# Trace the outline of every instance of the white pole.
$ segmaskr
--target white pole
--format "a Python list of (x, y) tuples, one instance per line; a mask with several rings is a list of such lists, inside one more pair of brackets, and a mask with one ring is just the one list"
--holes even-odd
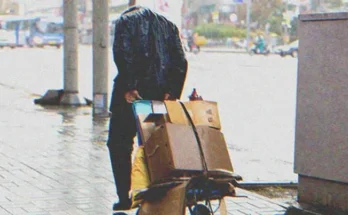
[(251, 0), (247, 0), (247, 15), (246, 20), (247, 34), (246, 38), (247, 44), (247, 50), (249, 49), (250, 33), (250, 20), (251, 4)]
[(108, 65), (109, 35), (109, 0), (93, 0), (93, 116), (108, 116)]
[(77, 0), (64, 0), (63, 5), (64, 27), (64, 94), (61, 100), (61, 104), (68, 105), (86, 105), (86, 100), (78, 95), (78, 29), (77, 6)]
[(78, 56), (77, 48), (78, 40), (77, 42), (78, 35), (77, 26), (78, 28), (77, 15), (77, 0), (64, 0), (64, 92), (78, 93), (78, 66), (77, 62)]

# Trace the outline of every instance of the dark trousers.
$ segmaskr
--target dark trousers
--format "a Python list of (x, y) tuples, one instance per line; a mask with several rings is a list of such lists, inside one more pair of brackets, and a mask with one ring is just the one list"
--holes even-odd
[(124, 103), (115, 105), (113, 108), (109, 126), (109, 135), (107, 145), (108, 146), (112, 169), (118, 197), (121, 202), (127, 201), (129, 198), (129, 193), (131, 185), (131, 167), (132, 165), (131, 156), (133, 149), (133, 140), (136, 134), (136, 128), (135, 119), (132, 110), (132, 105), (125, 102)]

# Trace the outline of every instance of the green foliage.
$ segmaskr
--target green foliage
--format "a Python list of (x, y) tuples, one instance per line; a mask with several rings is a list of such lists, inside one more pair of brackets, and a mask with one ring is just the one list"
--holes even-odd
[(275, 19), (279, 19), (281, 20), (283, 19), (282, 14), (286, 7), (282, 0), (259, 0), (254, 2), (253, 1), (252, 7), (251, 18), (252, 22), (257, 22), (259, 26), (257, 27), (263, 27), (272, 20), (274, 22)]
[(216, 39), (222, 39), (234, 37), (242, 38), (246, 37), (246, 30), (229, 25), (225, 24), (218, 24), (211, 23), (207, 24), (202, 24), (197, 26), (197, 27), (193, 30), (199, 34), (199, 35), (204, 36), (207, 38)]
[(327, 0), (324, 2), (328, 3), (330, 8), (338, 8), (342, 6), (343, 4), (342, 0)]
[(297, 39), (298, 37), (298, 19), (297, 17), (291, 21), (291, 27), (289, 32), (290, 34), (290, 39), (293, 40)]
[(275, 34), (281, 35), (282, 31), (282, 21), (283, 19), (279, 17), (275, 16), (272, 16), (268, 21), (270, 25), (270, 27), (269, 31), (272, 32), (277, 33)]

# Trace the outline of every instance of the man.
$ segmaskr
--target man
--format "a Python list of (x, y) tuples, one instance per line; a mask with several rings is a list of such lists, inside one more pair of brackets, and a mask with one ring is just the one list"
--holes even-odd
[(112, 114), (109, 127), (109, 135), (107, 145), (109, 149), (111, 163), (118, 196), (120, 202), (114, 204), (113, 210), (126, 210), (130, 208), (131, 202), (129, 198), (131, 167), (131, 155), (133, 148), (133, 140), (136, 134), (136, 126), (131, 103), (137, 99), (154, 100), (158, 100), (175, 99), (180, 98), (187, 71), (187, 62), (182, 48), (178, 30), (176, 26), (164, 17), (151, 11), (152, 10), (142, 7), (132, 7), (121, 14), (115, 25), (115, 38), (113, 48), (114, 60), (118, 70), (118, 74), (114, 81), (110, 110)]
[(265, 42), (265, 41), (262, 35), (260, 34), (259, 33), (256, 39), (256, 42), (257, 48), (259, 51), (259, 53), (263, 53), (264, 52)]

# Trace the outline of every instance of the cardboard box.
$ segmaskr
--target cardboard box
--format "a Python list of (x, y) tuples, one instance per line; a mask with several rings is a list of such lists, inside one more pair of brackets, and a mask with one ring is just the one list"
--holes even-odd
[[(201, 152), (194, 130), (190, 123), (182, 105), (176, 101), (165, 101), (164, 103), (160, 102), (152, 102), (153, 113), (147, 114), (139, 114), (140, 133), (144, 143), (145, 156), (147, 161), (151, 183), (164, 179), (169, 179), (173, 177), (191, 176), (202, 174), (204, 170), (203, 162), (206, 162), (208, 171), (222, 170), (232, 172), (233, 170), (226, 143), (223, 135), (219, 130), (221, 126), (216, 102), (202, 101), (195, 101), (185, 102), (184, 104), (195, 125), (202, 148)], [(205, 161), (203, 161), (202, 153), (204, 154)]]
[(137, 132), (139, 145), (141, 145), (146, 142), (146, 141), (149, 137), (155, 125), (154, 123), (150, 124), (144, 124), (144, 119), (149, 115), (147, 114), (153, 113), (152, 102), (153, 101), (147, 100), (139, 100), (134, 102), (133, 103), (132, 107), (135, 117), (136, 123), (138, 134)]
[(219, 114), (217, 102), (207, 101), (202, 100), (204, 101), (195, 101), (185, 102), (184, 104), (188, 111), (196, 127), (197, 126), (202, 125), (206, 125), (214, 128), (221, 129), (221, 126)]
[[(187, 110), (195, 126), (202, 125), (206, 125), (214, 128), (221, 129), (220, 117), (219, 116), (218, 106), (216, 102), (206, 101), (191, 101), (183, 103)], [(169, 120), (170, 122), (175, 124), (190, 125), (190, 123), (181, 104), (176, 101), (164, 101), (167, 109)]]
[(200, 154), (200, 150), (194, 133), (191, 126), (170, 123), (166, 123), (156, 128), (156, 129), (144, 145), (145, 153), (149, 171), (151, 182), (154, 182), (159, 180), (176, 176), (182, 176), (186, 174), (193, 175), (203, 173), (203, 166)]
[(167, 109), (164, 102), (162, 101), (157, 101), (153, 100), (152, 103), (152, 107), (153, 113), (159, 114), (163, 114), (167, 113)]
[(167, 109), (168, 117), (169, 121), (174, 124), (189, 125), (190, 125), (189, 121), (186, 115), (180, 102), (176, 101), (164, 101), (165, 105)]
[(212, 128), (208, 126), (197, 126), (196, 129), (201, 143), (202, 149), (207, 166), (208, 171), (223, 170), (233, 172), (233, 168), (224, 136), (219, 130)]
[(141, 139), (141, 143), (146, 143), (146, 142), (150, 137), (152, 133), (156, 128), (156, 123), (154, 122), (145, 122), (146, 118), (150, 115), (146, 114), (138, 114), (137, 118), (138, 122), (137, 122), (139, 127), (137, 135), (139, 135), (140, 139)]

